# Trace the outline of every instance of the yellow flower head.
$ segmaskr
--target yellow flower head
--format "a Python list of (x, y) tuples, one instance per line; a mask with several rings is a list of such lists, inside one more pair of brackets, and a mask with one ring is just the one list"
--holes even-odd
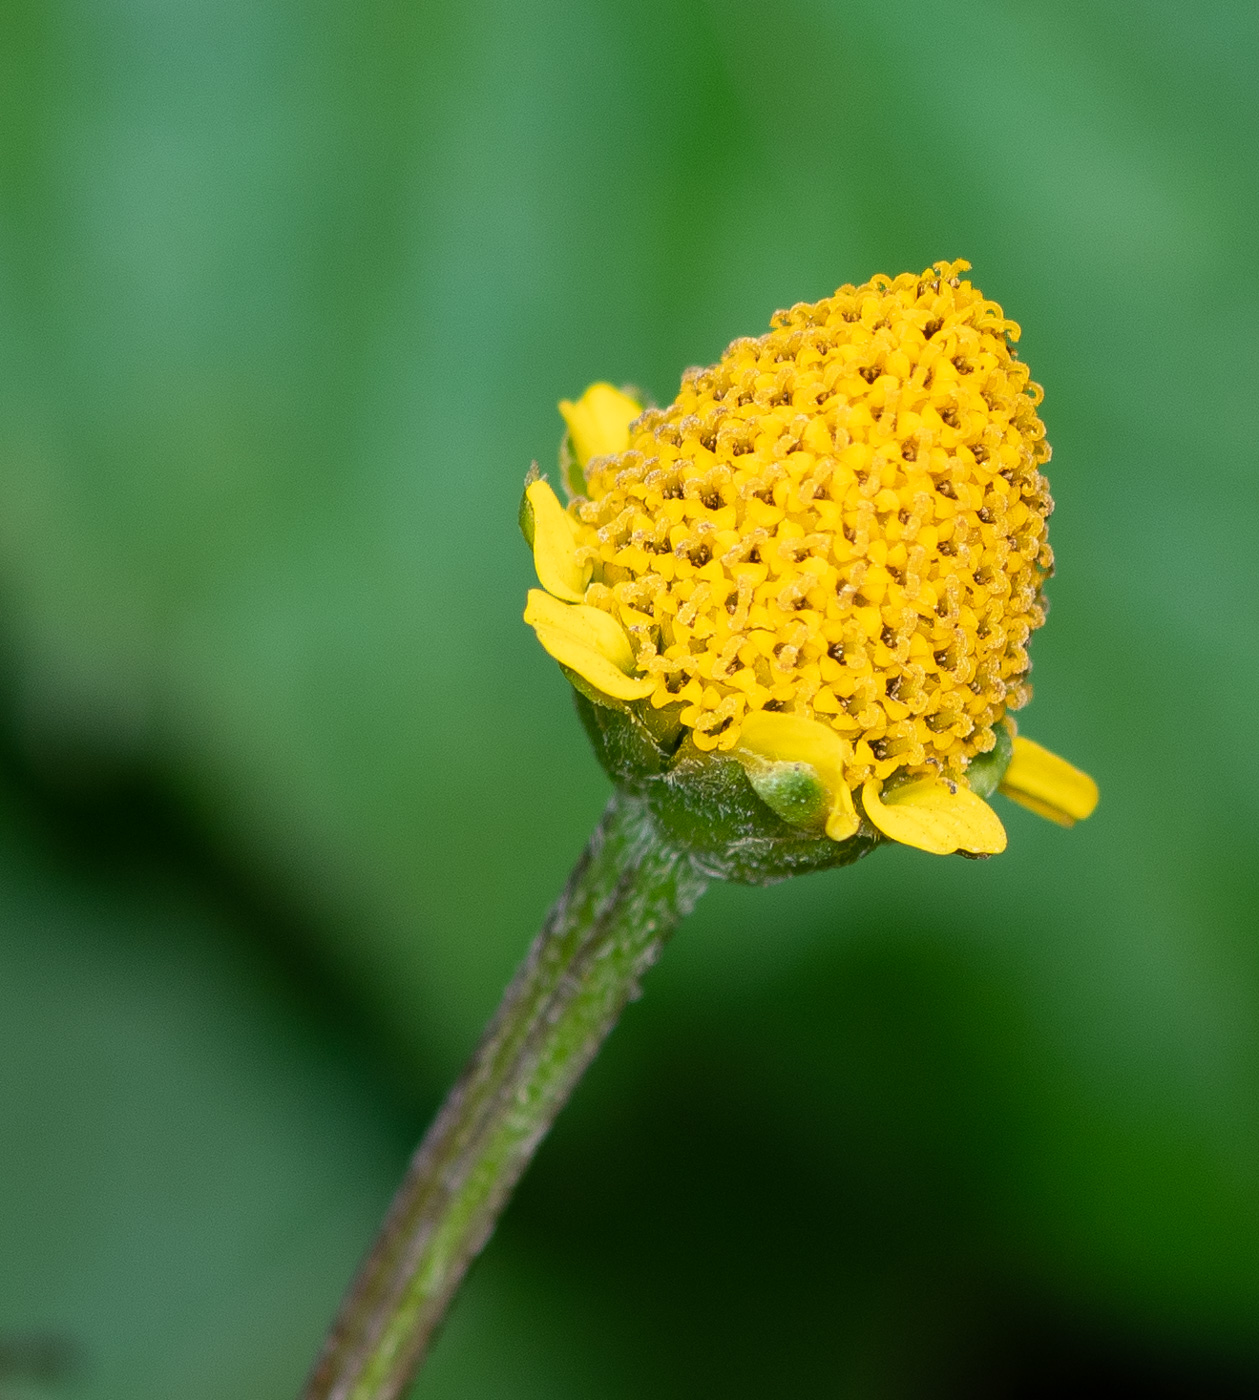
[[(883, 834), (931, 850), (999, 851), (1005, 840), (999, 821), (966, 781), (971, 761), (995, 748), (1005, 716), (1029, 700), (1027, 639), (1046, 620), (1041, 588), (1053, 565), (1046, 530), (1052, 503), (1041, 467), (1051, 455), (1037, 408), (1042, 395), (1012, 348), (1020, 329), (961, 275), (970, 265), (961, 261), (840, 289), (831, 297), (776, 314), (769, 334), (735, 341), (715, 366), (686, 372), (672, 405), (647, 411), (608, 385), (595, 385), (578, 404), (562, 404), (586, 490), (565, 510), (542, 480), (527, 489), (539, 579), (526, 616), (551, 654), (604, 695), (674, 714), (697, 751), (730, 751), (757, 786), (769, 764), (806, 764), (830, 794), (825, 832), (839, 842), (859, 829), (854, 795)], [(1090, 779), (1039, 749), (1074, 778), (1022, 757), (1036, 790), (1013, 789), (1033, 809), (1069, 823), (1096, 799)]]

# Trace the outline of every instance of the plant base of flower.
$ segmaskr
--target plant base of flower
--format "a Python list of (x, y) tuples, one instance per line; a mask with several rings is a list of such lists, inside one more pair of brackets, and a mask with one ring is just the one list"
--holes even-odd
[[(701, 751), (690, 741), (689, 732), (677, 725), (676, 737), (668, 737), (668, 712), (597, 703), (575, 689), (576, 708), (600, 762), (618, 786), (639, 793), (647, 802), (664, 838), (689, 852), (696, 865), (711, 877), (752, 885), (769, 885), (796, 875), (853, 864), (886, 840), (864, 816), (854, 835), (839, 843), (822, 832), (793, 825), (772, 810), (756, 792), (742, 762), (732, 755)], [(649, 713), (665, 738), (652, 734), (643, 716)]]

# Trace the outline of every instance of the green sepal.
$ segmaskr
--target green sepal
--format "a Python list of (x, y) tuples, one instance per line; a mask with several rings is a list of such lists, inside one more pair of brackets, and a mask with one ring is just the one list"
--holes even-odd
[(675, 753), (683, 737), (683, 726), (681, 720), (681, 713), (684, 707), (680, 702), (659, 708), (649, 703), (641, 703), (634, 706), (634, 712), (654, 741), (661, 749), (671, 755)]
[(977, 796), (986, 799), (996, 791), (1011, 761), (1013, 750), (1012, 734), (1004, 723), (999, 723), (992, 728), (996, 740), (994, 748), (985, 753), (978, 754), (971, 759), (966, 771), (967, 781), (971, 789)]
[(750, 784), (761, 800), (790, 825), (807, 830), (817, 831), (824, 827), (830, 808), (830, 795), (812, 765), (802, 762), (772, 761), (750, 755), (741, 755), (740, 760)]
[(871, 851), (883, 838), (867, 821), (850, 840), (835, 843), (823, 834), (805, 831), (783, 819), (758, 796), (741, 762), (726, 753), (698, 751), (688, 736), (666, 774), (648, 787), (646, 794), (663, 833), (686, 850), (708, 874), (734, 882), (760, 885), (769, 884), (800, 874), (850, 864)]
[[(648, 726), (662, 723), (645, 702), (632, 702), (616, 710), (575, 686), (575, 704), (600, 763), (618, 786), (645, 796), (665, 838), (688, 852), (706, 874), (740, 883), (769, 884), (797, 874), (850, 864), (870, 851), (884, 839), (867, 820), (848, 841), (840, 843), (786, 820), (759, 796), (741, 762), (729, 754), (697, 750), (687, 730), (680, 743), (663, 740)], [(798, 805), (791, 809), (797, 817), (802, 809)]]
[(518, 513), (518, 524), (527, 545), (532, 551), (534, 545), (535, 531), (535, 519), (533, 507), (528, 498), (528, 488), (542, 476), (536, 460), (531, 466), (525, 478)]
[(587, 484), (584, 471), (578, 461), (571, 442), (571, 436), (566, 430), (559, 445), (558, 464), (560, 479), (570, 502), (575, 499), (587, 495)]
[(566, 672), (574, 687), (574, 697), (577, 710), (600, 764), (617, 785), (632, 790), (639, 790), (644, 782), (663, 773), (671, 760), (676, 743), (670, 748), (652, 733), (636, 705), (630, 705), (600, 694), (574, 673)]

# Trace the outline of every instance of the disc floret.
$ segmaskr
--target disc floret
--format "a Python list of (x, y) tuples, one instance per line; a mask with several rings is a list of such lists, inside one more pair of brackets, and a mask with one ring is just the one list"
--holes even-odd
[(571, 427), (566, 476), (574, 494), (566, 511), (542, 480), (528, 486), (526, 501), (538, 573), (550, 596), (535, 590), (525, 617), (578, 684), (639, 713), (669, 716), (693, 752), (734, 755), (768, 805), (803, 812), (782, 762), (814, 773), (830, 795), (825, 834), (839, 842), (857, 832), (862, 811), (885, 835), (930, 849), (1000, 850), (1001, 824), (966, 782), (972, 760), (990, 753), (1030, 695), (1028, 640), (1046, 618), (1042, 587), (1053, 567), (1046, 526), (1053, 504), (1041, 469), (1051, 454), (1037, 409), (1043, 395), (1014, 349), (1020, 328), (963, 276), (970, 264), (960, 260), (892, 278), (881, 276), (776, 314), (768, 334), (734, 341), (716, 365), (687, 371), (671, 405), (642, 412), (634, 398), (601, 384), (561, 408)]
[(1029, 698), (1027, 640), (1045, 618), (1040, 589), (1053, 561), (1045, 536), (1051, 501), (1039, 467), (1050, 455), (1036, 407), (1041, 395), (1009, 344), (1019, 328), (960, 275), (967, 263), (939, 263), (925, 275), (881, 278), (777, 315), (768, 335), (734, 342), (716, 366), (687, 372), (675, 402), (636, 420), (628, 451), (592, 461), (586, 468), (587, 498), (576, 502), (580, 557), (592, 566), (586, 601), (618, 618), (632, 639), (640, 672), (654, 680), (651, 705), (685, 704), (680, 717), (701, 749), (736, 747), (745, 716), (763, 709), (799, 714), (832, 726), (847, 746), (847, 782), (964, 767), (971, 755), (992, 748), (992, 725)]

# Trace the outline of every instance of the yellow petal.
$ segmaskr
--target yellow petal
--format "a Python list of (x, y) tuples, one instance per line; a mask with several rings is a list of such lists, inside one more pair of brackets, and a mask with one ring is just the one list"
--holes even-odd
[(580, 676), (600, 692), (619, 700), (641, 699), (655, 690), (655, 682), (647, 678), (634, 678), (626, 673), (634, 668), (635, 658), (627, 636), (611, 616), (592, 607), (562, 603), (539, 589), (529, 591), (525, 621), (534, 627), (539, 642), (554, 659)]
[(774, 763), (803, 763), (812, 767), (827, 790), (831, 803), (825, 826), (827, 836), (836, 841), (843, 841), (855, 834), (860, 824), (849, 788), (842, 774), (847, 753), (845, 743), (833, 729), (815, 720), (775, 711), (758, 710), (749, 714), (743, 721), (735, 751), (736, 757), (743, 753), (754, 759)]
[(876, 827), (893, 840), (935, 854), (946, 855), (961, 849), (976, 854), (996, 854), (1006, 849), (1006, 833), (993, 808), (962, 784), (932, 777), (909, 782), (880, 797), (880, 784), (872, 779), (863, 786), (863, 803), (867, 816)]
[(1002, 793), (1041, 816), (1067, 827), (1090, 816), (1098, 803), (1098, 786), (1091, 777), (1035, 742), (1016, 735), (1013, 742), (1013, 756), (999, 787)]
[(630, 445), (629, 424), (643, 412), (642, 405), (608, 383), (600, 382), (591, 385), (577, 402), (562, 400), (558, 407), (567, 424), (574, 453), (580, 466), (584, 468), (592, 457), (608, 455), (626, 451)]
[(544, 627), (537, 627), (536, 632), (539, 642), (552, 657), (587, 681), (597, 690), (616, 699), (629, 701), (644, 698), (655, 688), (655, 682), (649, 678), (637, 679), (628, 676), (599, 652), (576, 641), (570, 633), (557, 631)]
[(533, 514), (533, 549), (535, 569), (544, 588), (555, 597), (570, 602), (579, 602), (583, 599), (588, 566), (579, 563), (576, 557), (578, 538), (576, 524), (564, 509), (549, 484), (538, 478), (527, 487), (525, 495)]
[(632, 672), (636, 665), (635, 656), (627, 634), (614, 618), (601, 609), (581, 604), (564, 603), (538, 589), (530, 589), (524, 619), (531, 626), (569, 634), (575, 642), (595, 650), (624, 673)]

